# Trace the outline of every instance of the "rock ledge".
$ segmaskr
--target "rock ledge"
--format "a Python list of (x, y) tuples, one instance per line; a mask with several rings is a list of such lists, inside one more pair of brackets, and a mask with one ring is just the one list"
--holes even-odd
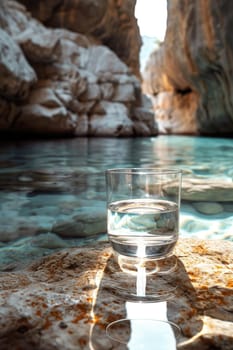
[[(105, 327), (110, 322), (125, 316), (125, 303), (128, 298), (113, 291), (111, 284), (117, 277), (116, 265), (107, 243), (99, 243), (94, 246), (88, 246), (80, 248), (66, 249), (37, 261), (27, 268), (13, 273), (2, 273), (0, 277), (1, 290), (0, 295), (1, 299), (0, 336), (1, 350), (28, 350), (35, 349), (39, 350), (62, 349), (72, 350), (76, 349), (112, 349), (112, 343), (105, 335)], [(178, 341), (178, 349), (215, 349), (232, 350), (233, 318), (232, 314), (233, 296), (233, 244), (225, 241), (205, 241), (190, 239), (180, 239), (175, 251), (178, 260), (178, 269), (172, 276), (174, 284), (178, 287), (174, 293), (174, 298), (167, 301), (167, 318), (179, 325), (181, 329), (181, 336)], [(128, 274), (120, 274), (125, 284), (129, 283)], [(122, 344), (115, 345), (114, 349), (122, 349)]]

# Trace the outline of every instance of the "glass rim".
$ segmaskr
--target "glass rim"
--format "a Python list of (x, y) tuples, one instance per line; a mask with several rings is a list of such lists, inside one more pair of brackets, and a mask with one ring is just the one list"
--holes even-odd
[(170, 168), (166, 167), (166, 168), (161, 167), (147, 168), (143, 168), (133, 167), (131, 168), (111, 168), (106, 170), (105, 173), (108, 174), (136, 174), (138, 175), (143, 174), (156, 175), (175, 174), (182, 174), (182, 170), (177, 168)]

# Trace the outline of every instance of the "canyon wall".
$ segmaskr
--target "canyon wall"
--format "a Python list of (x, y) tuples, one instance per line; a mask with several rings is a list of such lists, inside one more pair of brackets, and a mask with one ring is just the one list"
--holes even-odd
[(1, 0), (0, 9), (0, 131), (5, 132), (45, 135), (90, 136), (146, 136), (157, 135), (157, 125), (155, 121), (150, 100), (142, 94), (139, 69), (139, 53), (141, 42), (138, 26), (134, 14), (135, 1), (105, 0), (100, 1), (86, 0), (75, 0), (69, 1), (63, 0), (39, 1), (33, 2), (25, 0), (20, 3), (13, 1)]
[(164, 42), (159, 49), (152, 53), (143, 74), (144, 81), (143, 90), (152, 97), (155, 115), (159, 125), (159, 131), (166, 133), (179, 133), (213, 135), (233, 135), (233, 39), (232, 35), (233, 25), (233, 2), (226, 0), (167, 0), (168, 8), (167, 29)]
[(226, 0), (213, 1), (207, 0), (167, 0), (168, 10), (167, 29), (164, 42), (150, 56), (141, 80), (140, 74), (139, 55), (141, 44), (141, 38), (134, 12), (136, 0), (62, 0), (40, 1), (21, 0), (21, 2), (1, 0), (0, 10), (0, 132), (24, 133), (44, 135), (93, 136), (156, 136), (158, 132), (167, 134), (216, 135), (231, 136), (233, 132), (233, 59), (232, 19), (233, 13), (233, 3)]

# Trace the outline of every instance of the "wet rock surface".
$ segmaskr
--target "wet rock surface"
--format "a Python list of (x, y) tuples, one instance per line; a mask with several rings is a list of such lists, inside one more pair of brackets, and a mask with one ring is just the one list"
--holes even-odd
[[(127, 349), (124, 345), (111, 341), (106, 335), (105, 329), (110, 322), (126, 317), (126, 302), (130, 300), (130, 296), (117, 291), (116, 282), (122, 283), (131, 288), (128, 274), (119, 272), (118, 266), (107, 243), (98, 243), (91, 246), (66, 249), (37, 261), (32, 264), (13, 273), (0, 273), (0, 291), (1, 305), (0, 330), (1, 350), (60, 349)], [(171, 284), (177, 286), (169, 300), (163, 300), (167, 305), (167, 319), (179, 325), (181, 334), (178, 340), (178, 349), (215, 349), (232, 350), (233, 316), (232, 318), (233, 284), (232, 262), (233, 258), (233, 244), (229, 242), (211, 240), (207, 241), (191, 239), (180, 239), (175, 251), (177, 258), (177, 269), (172, 275)], [(155, 304), (157, 300), (151, 301), (151, 306)], [(156, 314), (149, 317), (156, 319)]]

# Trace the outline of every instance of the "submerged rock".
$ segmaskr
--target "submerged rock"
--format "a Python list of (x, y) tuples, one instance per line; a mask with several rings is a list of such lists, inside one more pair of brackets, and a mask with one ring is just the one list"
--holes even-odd
[(83, 208), (73, 216), (68, 216), (65, 218), (58, 219), (54, 224), (51, 230), (55, 233), (62, 237), (70, 238), (79, 237), (86, 237), (91, 236), (102, 233), (105, 233), (107, 229), (106, 224), (106, 209), (90, 207), (85, 207), (87, 208)]
[(201, 213), (209, 215), (213, 215), (222, 213), (224, 210), (223, 206), (221, 204), (214, 202), (196, 202), (194, 203), (193, 204), (194, 208)]
[(187, 178), (182, 181), (182, 200), (197, 201), (226, 202), (233, 202), (233, 182), (226, 181), (222, 180), (209, 179), (205, 178), (199, 179), (201, 178)]
[(30, 242), (32, 246), (35, 246), (39, 248), (44, 248), (53, 249), (64, 248), (68, 247), (68, 243), (55, 234), (51, 233), (43, 233), (45, 234), (41, 234), (34, 237), (32, 237), (31, 242)]

